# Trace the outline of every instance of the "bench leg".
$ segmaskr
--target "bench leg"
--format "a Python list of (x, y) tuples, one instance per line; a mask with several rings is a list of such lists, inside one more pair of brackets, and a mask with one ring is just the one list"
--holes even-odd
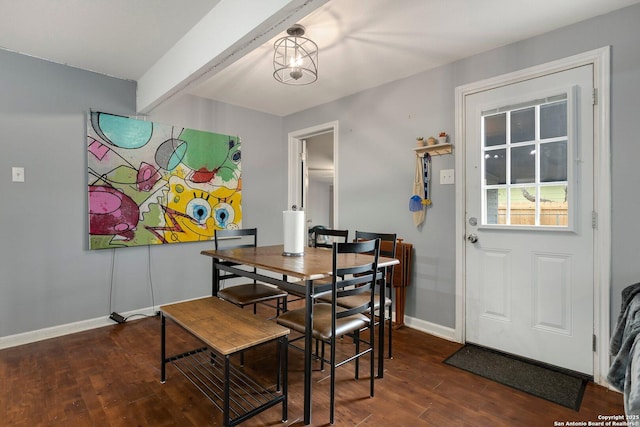
[(224, 371), (224, 391), (223, 414), (223, 426), (230, 426), (230, 356), (226, 354), (225, 358)]
[(281, 391), (282, 370), (283, 372), (282, 359), (283, 355), (282, 344), (282, 339), (277, 340), (276, 355), (277, 359), (276, 374), (276, 393)]

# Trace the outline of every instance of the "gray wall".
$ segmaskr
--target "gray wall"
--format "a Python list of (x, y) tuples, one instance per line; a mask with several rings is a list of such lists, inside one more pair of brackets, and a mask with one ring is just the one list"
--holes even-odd
[[(164, 303), (210, 294), (211, 269), (210, 260), (199, 254), (201, 250), (212, 248), (212, 243), (198, 243), (92, 251), (87, 250), (87, 210), (86, 113), (90, 109), (125, 115), (135, 115), (135, 82), (125, 81), (0, 50), (0, 193), (1, 197), (0, 226), (0, 337), (81, 321), (105, 317), (112, 311), (127, 312)], [(282, 222), (274, 224), (271, 218), (281, 218), (281, 212), (286, 206), (286, 155), (280, 143), (282, 138), (282, 118), (185, 96), (160, 108), (150, 116), (150, 120), (199, 129), (241, 135), (243, 146), (244, 224), (260, 227), (260, 243), (278, 243)], [(11, 166), (25, 167), (26, 183), (11, 183)]]
[[(454, 209), (454, 185), (442, 186), (436, 183), (431, 186), (433, 204), (422, 227), (417, 229), (408, 208), (415, 174), (415, 154), (411, 149), (416, 147), (416, 136), (436, 136), (441, 131), (454, 132), (454, 86), (450, 80), (450, 69), (446, 67), (382, 86), (285, 118), (285, 133), (335, 120), (339, 120), (338, 175), (338, 227), (349, 229), (352, 235), (356, 230), (367, 231), (393, 232), (415, 246), (415, 262), (414, 279), (408, 291), (406, 315), (453, 328), (455, 322)], [(433, 177), (439, 177), (439, 170), (454, 168), (454, 157), (450, 155), (432, 158)]]
[[(110, 253), (87, 252), (87, 248), (86, 167), (86, 155), (84, 137), (86, 133), (85, 112), (91, 108), (107, 110), (119, 114), (132, 114), (135, 110), (135, 83), (106, 77), (0, 50), (0, 133), (2, 154), (0, 158), (0, 194), (2, 198), (0, 220), (0, 336), (91, 318), (107, 312), (107, 305)], [(11, 166), (25, 167), (25, 183), (11, 183)]]
[(415, 269), (411, 286), (408, 290), (406, 315), (453, 329), (455, 320), (454, 186), (438, 184), (439, 170), (454, 168), (454, 155), (433, 157), (432, 205), (422, 228), (415, 228), (407, 206), (413, 184), (415, 137), (436, 135), (439, 131), (447, 131), (455, 145), (454, 89), (458, 86), (606, 46), (612, 45), (611, 88), (612, 201), (612, 245), (611, 320), (613, 328), (619, 310), (621, 289), (640, 280), (640, 264), (635, 258), (640, 252), (640, 226), (636, 216), (640, 209), (640, 198), (636, 197), (640, 173), (637, 163), (640, 156), (640, 121), (638, 117), (640, 92), (640, 4), (537, 37), (494, 50), (427, 72), (353, 95), (344, 99), (286, 117), (284, 133), (334, 120), (340, 121), (339, 150), (339, 223), (342, 228), (394, 232), (415, 246)]
[[(416, 273), (408, 294), (407, 315), (450, 328), (454, 326), (454, 186), (432, 185), (433, 205), (422, 228), (415, 229), (408, 208), (414, 174), (414, 137), (434, 135), (443, 130), (454, 136), (454, 90), (456, 86), (604, 46), (612, 45), (612, 99), (611, 126), (613, 186), (612, 323), (616, 319), (622, 287), (640, 280), (640, 264), (634, 259), (640, 251), (637, 190), (640, 174), (636, 159), (640, 158), (638, 107), (640, 95), (640, 9), (639, 5), (351, 96), (283, 119), (189, 96), (170, 101), (150, 114), (150, 120), (193, 128), (240, 135), (243, 143), (243, 208), (245, 224), (260, 227), (261, 244), (279, 243), (281, 234), (281, 212), (286, 207), (286, 133), (335, 120), (340, 121), (339, 226), (351, 229), (394, 231), (416, 247)], [(152, 306), (151, 283), (155, 305), (208, 294), (211, 264), (198, 253), (212, 244), (200, 243), (95, 251), (87, 251), (85, 115), (89, 109), (131, 115), (135, 110), (135, 84), (0, 50), (0, 194), (2, 198), (0, 238), (0, 337), (109, 315), (111, 287), (113, 291), (112, 311), (125, 312)], [(454, 156), (433, 157), (433, 173), (454, 167)], [(11, 183), (11, 166), (25, 166), (26, 183)]]

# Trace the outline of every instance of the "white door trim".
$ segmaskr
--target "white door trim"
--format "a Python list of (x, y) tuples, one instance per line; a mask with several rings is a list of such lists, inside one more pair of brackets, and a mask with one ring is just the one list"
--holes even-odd
[(288, 203), (287, 208), (291, 208), (292, 205), (298, 204), (298, 196), (300, 193), (301, 173), (298, 166), (299, 161), (298, 157), (300, 141), (305, 138), (322, 134), (329, 132), (333, 132), (334, 174), (333, 182), (334, 186), (333, 195), (333, 208), (334, 228), (339, 228), (338, 223), (338, 181), (338, 173), (339, 169), (338, 164), (339, 157), (338, 154), (339, 128), (338, 121), (333, 121), (307, 128), (293, 131), (288, 134)]
[(465, 133), (465, 100), (468, 95), (584, 65), (593, 64), (595, 96), (597, 100), (594, 111), (594, 208), (597, 215), (597, 225), (594, 231), (594, 264), (593, 274), (594, 280), (594, 333), (597, 338), (594, 354), (594, 381), (599, 384), (606, 384), (606, 375), (609, 365), (610, 301), (611, 247), (611, 196), (610, 139), (610, 46), (601, 48), (559, 60), (507, 74), (457, 87), (455, 91), (455, 121), (456, 138), (455, 151), (456, 185), (455, 193), (456, 207), (455, 217), (456, 259), (456, 300), (455, 339), (459, 342), (465, 342), (465, 214), (466, 210), (465, 201), (466, 188), (465, 155), (466, 148)]

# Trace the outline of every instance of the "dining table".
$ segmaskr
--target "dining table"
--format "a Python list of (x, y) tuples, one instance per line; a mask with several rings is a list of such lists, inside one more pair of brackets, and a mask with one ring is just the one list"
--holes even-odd
[[(220, 287), (220, 274), (221, 270), (243, 277), (271, 284), (296, 295), (304, 295), (306, 324), (313, 325), (313, 301), (316, 296), (331, 289), (331, 275), (333, 267), (332, 249), (323, 248), (305, 247), (303, 255), (295, 256), (285, 255), (284, 245), (273, 245), (219, 250), (204, 250), (200, 253), (213, 259), (212, 285), (212, 295), (216, 296)], [(311, 424), (311, 399), (313, 343), (310, 327), (304, 337), (304, 425)], [(362, 256), (368, 257), (372, 255), (354, 254), (339, 254), (339, 264), (343, 266), (362, 264)], [(380, 256), (378, 266), (382, 269), (399, 263), (398, 259)], [(378, 359), (380, 371), (383, 361), (383, 352), (380, 348)], [(387, 289), (383, 282), (381, 289)], [(238, 265), (229, 265), (230, 262)], [(387, 276), (383, 274), (383, 280)]]

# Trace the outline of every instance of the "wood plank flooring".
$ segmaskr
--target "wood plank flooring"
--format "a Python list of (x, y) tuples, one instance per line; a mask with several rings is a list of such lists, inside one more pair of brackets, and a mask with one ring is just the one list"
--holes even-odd
[[(155, 426), (220, 426), (222, 414), (189, 382), (172, 366), (168, 367), (166, 384), (160, 384), (160, 318), (156, 317), (137, 320), (0, 351), (0, 426)], [(385, 377), (376, 381), (374, 399), (368, 398), (368, 358), (361, 364), (361, 381), (353, 380), (353, 363), (338, 369), (336, 385), (336, 426), (555, 426), (554, 422), (598, 421), (598, 416), (623, 414), (622, 394), (592, 384), (588, 385), (580, 411), (573, 411), (441, 363), (461, 346), (405, 327), (394, 331), (394, 358), (385, 362)], [(302, 353), (289, 350), (289, 421), (281, 424), (281, 406), (276, 406), (245, 422), (242, 426), (302, 426), (303, 367)], [(322, 373), (317, 365), (314, 372), (312, 426), (329, 425), (329, 369)], [(172, 354), (189, 348), (196, 342), (180, 328), (168, 322), (168, 353)], [(274, 352), (247, 352), (245, 368), (259, 371)], [(345, 338), (339, 347), (351, 352), (352, 342)]]

